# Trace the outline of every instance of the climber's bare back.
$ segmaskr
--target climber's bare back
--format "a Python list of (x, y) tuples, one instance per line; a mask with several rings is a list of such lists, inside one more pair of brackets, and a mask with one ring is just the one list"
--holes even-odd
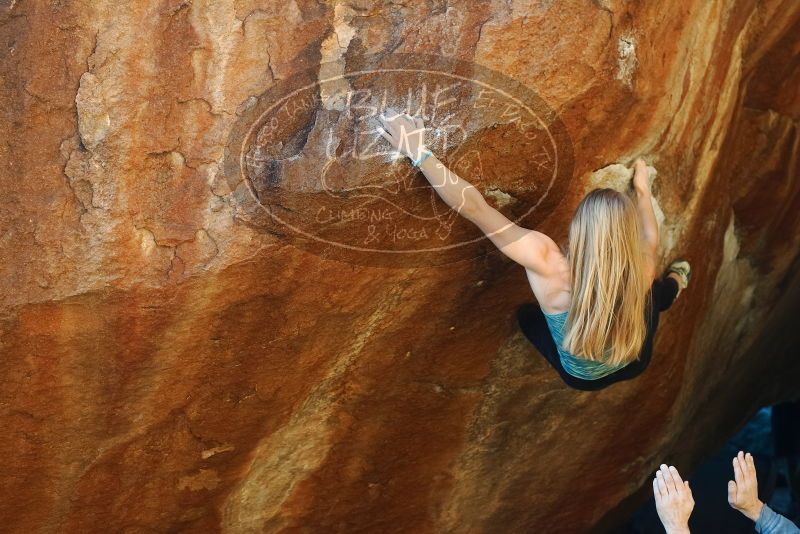
[(559, 313), (567, 309), (571, 301), (568, 264), (566, 258), (553, 239), (541, 232), (520, 227), (484, 200), (473, 206), (464, 208), (461, 213), (479, 227), (504, 254), (525, 268), (530, 285), (542, 309), (547, 313)]
[(547, 251), (543, 269), (538, 272), (526, 267), (525, 270), (528, 280), (541, 309), (546, 313), (551, 314), (561, 313), (569, 308), (571, 301), (571, 289), (569, 265), (567, 259), (553, 240), (548, 237), (545, 241), (547, 245)]

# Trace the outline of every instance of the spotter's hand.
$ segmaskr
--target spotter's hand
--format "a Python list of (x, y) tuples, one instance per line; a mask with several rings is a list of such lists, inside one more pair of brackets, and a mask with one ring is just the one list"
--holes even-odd
[(764, 505), (758, 498), (758, 485), (756, 471), (753, 457), (749, 452), (746, 454), (741, 451), (732, 460), (733, 465), (735, 481), (728, 481), (728, 502), (734, 509), (738, 510), (753, 521), (757, 521)]
[(378, 117), (383, 127), (378, 129), (378, 132), (391, 144), (392, 148), (415, 161), (419, 159), (426, 147), (424, 140), (425, 129), (424, 124), (421, 118), (414, 118), (407, 114), (400, 114), (389, 107), (385, 112)]
[(658, 515), (665, 529), (668, 534), (683, 534), (689, 532), (688, 523), (689, 518), (695, 504), (687, 481), (683, 481), (675, 467), (662, 464), (653, 481), (653, 489)]

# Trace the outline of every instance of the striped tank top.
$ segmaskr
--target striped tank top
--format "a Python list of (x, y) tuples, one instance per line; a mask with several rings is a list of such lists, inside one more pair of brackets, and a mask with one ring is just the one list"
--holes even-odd
[[(581, 379), (590, 380), (598, 379), (608, 375), (624, 367), (630, 362), (624, 363), (618, 366), (612, 366), (600, 361), (594, 361), (579, 357), (574, 355), (562, 347), (565, 324), (568, 313), (568, 311), (557, 314), (548, 314), (542, 311), (554, 340), (556, 344), (562, 365), (565, 371), (571, 375)], [(607, 354), (610, 353), (611, 349), (607, 349)]]

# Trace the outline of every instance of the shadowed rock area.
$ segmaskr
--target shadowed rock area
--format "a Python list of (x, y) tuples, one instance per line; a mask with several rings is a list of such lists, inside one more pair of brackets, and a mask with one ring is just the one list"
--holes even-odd
[[(0, 444), (0, 515), (4, 532), (581, 532), (614, 527), (635, 506), (656, 465), (669, 460), (687, 473), (763, 404), (800, 396), (797, 317), (800, 312), (800, 4), (796, 0), (544, 1), (463, 1), (375, 2), (228, 0), (77, 1), (0, 0), (0, 164), (0, 420), (5, 432)], [(513, 317), (518, 304), (534, 300), (522, 268), (495, 251), (466, 220), (453, 215), (405, 161), (356, 151), (360, 121), (339, 90), (386, 88), (396, 97), (421, 90), (419, 74), (385, 74), (400, 54), (441, 58), (427, 65), (468, 79), (451, 105), (458, 133), (443, 137), (443, 118), (430, 118), (432, 146), (499, 209), (562, 242), (574, 208), (592, 186), (626, 187), (631, 160), (640, 155), (651, 165), (662, 268), (678, 256), (693, 263), (692, 284), (661, 319), (652, 364), (641, 377), (595, 393), (568, 390), (520, 333)], [(353, 248), (372, 219), (354, 225), (366, 203), (399, 200), (404, 216), (437, 224), (381, 239), (399, 254)], [(290, 120), (262, 121), (273, 91), (310, 73), (312, 90)], [(478, 88), (499, 85), (535, 105), (537, 125), (480, 105)], [(285, 221), (308, 220), (303, 209), (346, 205), (349, 214), (314, 221), (325, 242), (289, 228)], [(394, 244), (410, 236), (442, 247), (418, 254)]]

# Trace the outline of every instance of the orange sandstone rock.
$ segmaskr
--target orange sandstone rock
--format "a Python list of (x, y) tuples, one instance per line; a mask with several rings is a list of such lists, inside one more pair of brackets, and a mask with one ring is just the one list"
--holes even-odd
[[(226, 1), (88, 2), (0, 1), (2, 194), (0, 198), (0, 417), (3, 424), (0, 514), (7, 532), (493, 532), (582, 531), (615, 524), (635, 504), (654, 467), (667, 458), (687, 472), (759, 406), (798, 394), (797, 333), (800, 221), (798, 114), (800, 4), (793, 0), (678, 0), (671, 2), (312, 2)], [(386, 89), (396, 100), (409, 89), (414, 98), (439, 74), (386, 74), (398, 54), (437, 56), (430, 69), (448, 65), (463, 79), (447, 108), (459, 119), (449, 131), (442, 115), (430, 118), (432, 146), (497, 207), (561, 241), (575, 206), (592, 184), (625, 185), (624, 166), (640, 155), (653, 167), (663, 265), (678, 255), (693, 262), (692, 285), (662, 319), (652, 365), (641, 378), (594, 394), (567, 390), (520, 334), (513, 319), (516, 306), (533, 298), (521, 268), (498, 254), (465, 220), (453, 215), (404, 161), (354, 150), (370, 122), (358, 123), (346, 91)], [(299, 73), (311, 73), (313, 98), (274, 125), (259, 121), (253, 133), (241, 126), (271, 93)], [(496, 106), (517, 95), (540, 106), (529, 116), (522, 108), (478, 106), (488, 93)], [(381, 231), (382, 252), (355, 250), (371, 225)], [(306, 237), (275, 219), (293, 213), (321, 234)], [(421, 243), (440, 245), (408, 262), (386, 251), (419, 250)], [(242, 161), (245, 175), (227, 173), (229, 161)]]

